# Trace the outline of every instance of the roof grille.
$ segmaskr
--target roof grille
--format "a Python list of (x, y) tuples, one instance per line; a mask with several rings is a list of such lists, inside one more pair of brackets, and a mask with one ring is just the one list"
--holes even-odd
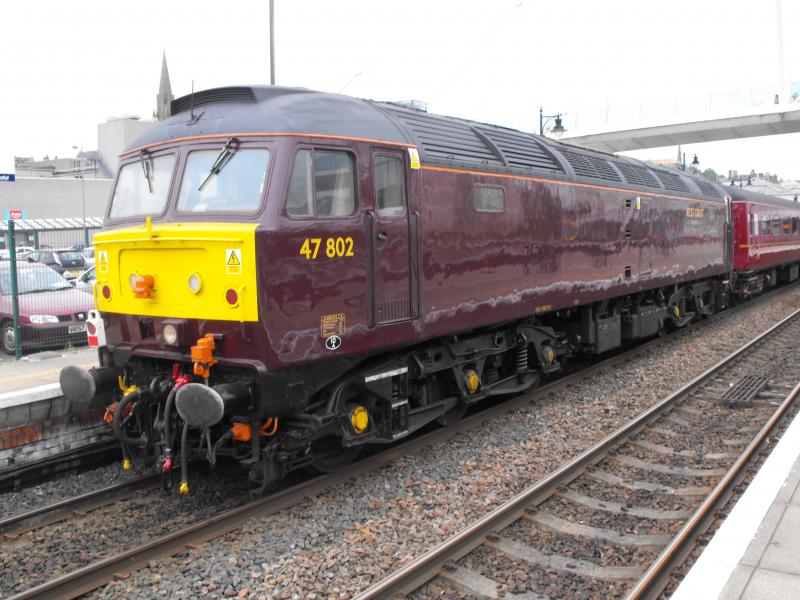
[(693, 179), (694, 182), (699, 188), (704, 195), (719, 198), (720, 196), (718, 191), (710, 182), (699, 179)]
[(466, 163), (476, 163), (498, 167), (504, 166), (503, 162), (488, 144), (484, 142), (472, 127), (462, 122), (433, 116), (425, 113), (400, 110), (390, 106), (384, 105), (384, 109), (412, 131), (417, 139), (426, 160), (454, 161)]
[(479, 132), (486, 136), (501, 152), (509, 167), (521, 169), (532, 169), (556, 171), (563, 173), (564, 169), (551, 153), (531, 135), (508, 130), (483, 127), (478, 127)]
[(174, 115), (191, 109), (189, 108), (220, 102), (255, 102), (256, 100), (252, 88), (243, 86), (228, 87), (205, 90), (184, 96), (175, 100), (171, 104), (171, 114)]
[(681, 179), (679, 175), (659, 170), (652, 170), (653, 172), (663, 184), (666, 189), (679, 192), (690, 193), (690, 190), (686, 183)]
[(576, 175), (592, 178), (621, 182), (622, 180), (618, 173), (606, 160), (591, 156), (577, 153), (570, 150), (559, 148), (559, 150), (572, 167)]
[(621, 171), (626, 181), (631, 184), (648, 187), (659, 188), (661, 187), (648, 169), (644, 167), (621, 162), (612, 161), (615, 166)]

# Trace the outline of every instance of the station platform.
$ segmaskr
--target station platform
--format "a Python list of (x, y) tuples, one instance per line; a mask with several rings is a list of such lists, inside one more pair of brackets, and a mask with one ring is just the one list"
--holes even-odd
[(794, 419), (703, 552), (672, 596), (672, 600), (722, 599), (727, 600), (763, 600), (800, 598), (800, 414)]
[(74, 404), (63, 396), (58, 380), (61, 369), (69, 365), (76, 365), (86, 369), (97, 365), (97, 349), (87, 347), (65, 353), (61, 352), (45, 352), (29, 355), (18, 361), (12, 358), (0, 361), (0, 470), (9, 467), (49, 457), (54, 454), (109, 437), (110, 429), (103, 421), (104, 407), (87, 403)]

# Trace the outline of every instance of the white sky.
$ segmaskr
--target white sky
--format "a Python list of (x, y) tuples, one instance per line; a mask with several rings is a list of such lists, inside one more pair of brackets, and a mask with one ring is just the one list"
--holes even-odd
[[(383, 100), (416, 99), (430, 102), (430, 111), (538, 131), (538, 107), (543, 104), (546, 113), (563, 112), (582, 121), (608, 106), (649, 106), (658, 101), (751, 90), (767, 93), (800, 78), (800, 1), (782, 0), (783, 73), (780, 68), (776, 0), (678, 0), (659, 2), (637, 0), (477, 1), (276, 0), (277, 83), (335, 92)], [(0, 41), (0, 168), (11, 155), (74, 155), (71, 145), (96, 148), (96, 125), (112, 115), (135, 114), (150, 117), (155, 104), (162, 50), (166, 50), (174, 95), (188, 94), (193, 79), (197, 88), (269, 82), (268, 0), (116, 1), (3, 2)], [(698, 152), (702, 168), (769, 171), (800, 180), (800, 134), (684, 147), (688, 157)], [(677, 149), (665, 148), (636, 155), (672, 158)]]

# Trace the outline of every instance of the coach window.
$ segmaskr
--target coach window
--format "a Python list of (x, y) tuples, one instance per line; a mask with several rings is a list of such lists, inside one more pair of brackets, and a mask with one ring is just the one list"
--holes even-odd
[(377, 154), (374, 159), (374, 172), (376, 203), (378, 212), (381, 217), (388, 217), (403, 216), (405, 209), (403, 170), (403, 165), (399, 158)]
[(296, 154), (288, 191), (286, 206), (287, 214), (294, 217), (305, 217), (309, 216), (328, 217), (351, 216), (355, 211), (355, 166), (352, 154), (343, 151), (313, 150), (302, 149)]
[(505, 199), (504, 188), (495, 186), (476, 185), (474, 189), (474, 206), (476, 211), (481, 212), (495, 212), (499, 213), (504, 211), (505, 205)]
[(772, 220), (772, 233), (775, 234), (780, 234), (781, 232), (781, 218), (776, 216), (774, 216)]
[(791, 232), (792, 234), (796, 234), (798, 230), (798, 218), (796, 217), (792, 217), (791, 220)]
[(765, 235), (769, 234), (770, 232), (770, 219), (768, 216), (764, 216), (761, 221), (761, 233)]

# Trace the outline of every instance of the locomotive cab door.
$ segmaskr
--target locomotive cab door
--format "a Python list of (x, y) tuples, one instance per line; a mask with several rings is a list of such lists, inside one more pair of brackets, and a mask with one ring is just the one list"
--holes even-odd
[(373, 277), (373, 312), (375, 325), (405, 321), (411, 318), (411, 290), (409, 212), (407, 177), (404, 152), (377, 150), (373, 154), (373, 181), (375, 208), (372, 219)]

